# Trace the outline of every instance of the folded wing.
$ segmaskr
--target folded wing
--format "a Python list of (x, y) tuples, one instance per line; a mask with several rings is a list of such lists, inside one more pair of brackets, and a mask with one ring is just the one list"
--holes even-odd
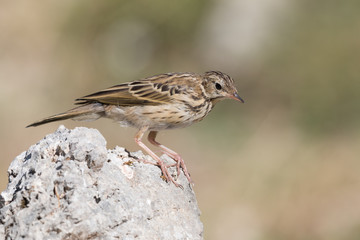
[(105, 104), (122, 106), (145, 105), (157, 105), (169, 103), (173, 101), (167, 88), (161, 88), (166, 85), (159, 83), (142, 80), (133, 82), (120, 84), (92, 94), (91, 94), (75, 100), (78, 102), (75, 104), (82, 104), (92, 102), (99, 102)]

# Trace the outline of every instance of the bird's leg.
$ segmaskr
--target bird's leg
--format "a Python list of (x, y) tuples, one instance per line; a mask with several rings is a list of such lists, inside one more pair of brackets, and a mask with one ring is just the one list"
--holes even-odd
[(162, 152), (174, 159), (176, 162), (177, 170), (177, 174), (179, 177), (180, 173), (180, 167), (182, 168), (185, 175), (189, 182), (189, 183), (193, 183), (188, 172), (185, 164), (184, 161), (179, 154), (172, 150), (166, 147), (155, 140), (157, 133), (157, 131), (150, 131), (148, 138), (149, 142), (156, 146), (160, 148)]
[(148, 141), (152, 144), (158, 147), (160, 147), (161, 151), (170, 157), (174, 159), (176, 163), (172, 165), (169, 165), (170, 167), (175, 166), (177, 167), (177, 176), (181, 175), (180, 174), (180, 162), (177, 157), (176, 159), (173, 153), (177, 154), (176, 153), (170, 149), (164, 146), (155, 140), (156, 137), (158, 132), (156, 131), (150, 131), (149, 135), (148, 136)]
[[(144, 144), (141, 140), (144, 134), (148, 129), (148, 126), (144, 126), (139, 130), (135, 136), (135, 142), (151, 156), (157, 163), (160, 167), (164, 177), (168, 182), (170, 181), (174, 183), (175, 185), (175, 186), (179, 187), (182, 186), (177, 183), (175, 181), (172, 177), (168, 171), (166, 166), (162, 160), (152, 151)], [(145, 163), (149, 163), (148, 161), (144, 161)]]

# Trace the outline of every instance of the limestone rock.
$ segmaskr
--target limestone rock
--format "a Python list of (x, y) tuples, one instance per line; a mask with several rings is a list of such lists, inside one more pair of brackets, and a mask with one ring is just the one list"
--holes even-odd
[[(43, 139), (15, 158), (8, 169), (9, 181), (7, 189), (0, 194), (0, 239), (203, 239), (203, 227), (199, 218), (200, 214), (194, 193), (182, 173), (177, 181), (185, 188), (183, 190), (162, 180), (160, 169), (156, 166), (139, 162), (136, 158), (152, 159), (148, 156), (144, 156), (141, 152), (131, 153), (120, 147), (110, 150), (106, 150), (106, 142), (102, 135), (96, 130), (81, 127), (70, 130), (61, 125), (56, 132), (48, 135)], [(163, 156), (170, 164), (172, 160)]]

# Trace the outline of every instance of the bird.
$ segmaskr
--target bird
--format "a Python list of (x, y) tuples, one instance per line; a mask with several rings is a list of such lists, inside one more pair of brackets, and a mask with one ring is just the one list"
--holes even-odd
[[(48, 117), (27, 126), (28, 127), (33, 127), (52, 122), (69, 119), (81, 121), (92, 121), (102, 118), (108, 118), (117, 122), (123, 127), (132, 127), (138, 129), (135, 138), (135, 142), (157, 162), (155, 163), (145, 160), (141, 160), (146, 163), (150, 163), (159, 166), (162, 172), (162, 178), (168, 182), (172, 182), (176, 187), (181, 187), (169, 172), (168, 168), (176, 166), (177, 174), (177, 178), (181, 173), (181, 168), (189, 183), (193, 183), (184, 161), (178, 153), (158, 142), (156, 138), (158, 131), (169, 129), (182, 128), (189, 126), (204, 119), (219, 101), (226, 99), (232, 99), (244, 103), (244, 100), (239, 96), (233, 79), (228, 75), (220, 71), (208, 71), (203, 74), (184, 72), (165, 73), (142, 79), (119, 84), (83, 97), (76, 99), (74, 104), (78, 106), (65, 112)], [(149, 132), (148, 137), (148, 141), (174, 160), (175, 164), (167, 165), (147, 146), (143, 143), (142, 138), (146, 132)]]

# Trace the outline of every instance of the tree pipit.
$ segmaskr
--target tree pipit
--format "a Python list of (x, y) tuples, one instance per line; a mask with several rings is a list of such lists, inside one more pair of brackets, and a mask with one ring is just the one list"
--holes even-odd
[[(176, 186), (180, 186), (169, 173), (168, 168), (172, 166), (176, 166), (178, 177), (181, 168), (190, 184), (192, 181), (183, 160), (178, 153), (166, 147), (155, 140), (158, 131), (162, 130), (186, 127), (196, 122), (200, 121), (210, 112), (217, 102), (227, 98), (234, 99), (241, 102), (244, 102), (238, 94), (231, 77), (219, 71), (209, 71), (202, 75), (193, 73), (172, 73), (162, 74), (140, 80), (120, 84), (75, 100), (79, 106), (60, 114), (54, 115), (29, 125), (26, 127), (32, 127), (51, 122), (68, 119), (88, 121), (96, 120), (102, 117), (113, 119), (122, 126), (127, 127), (133, 127), (138, 129), (135, 139), (136, 143), (150, 155), (161, 169), (164, 180), (173, 182)], [(172, 165), (167, 165), (152, 151), (142, 142), (143, 134), (149, 130), (148, 139), (150, 143), (160, 148), (162, 152), (172, 158), (177, 163)]]

